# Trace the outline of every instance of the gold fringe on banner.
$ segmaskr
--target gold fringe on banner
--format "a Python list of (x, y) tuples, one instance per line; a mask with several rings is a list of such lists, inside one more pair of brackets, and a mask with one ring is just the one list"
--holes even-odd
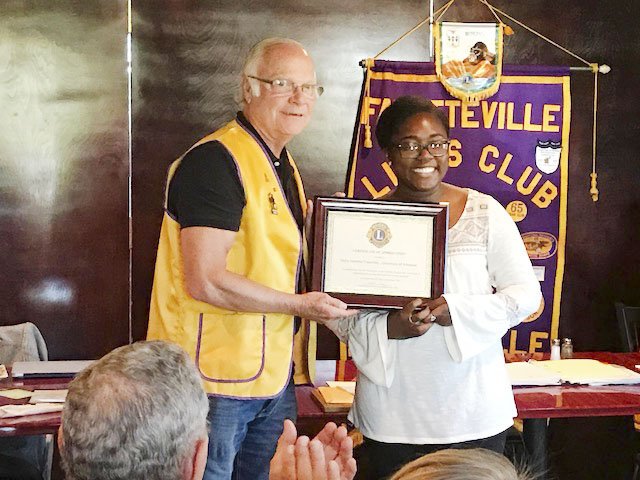
[(597, 187), (596, 158), (597, 121), (597, 113), (598, 91), (598, 77), (599, 69), (598, 64), (591, 64), (592, 70), (594, 74), (594, 80), (593, 121), (592, 144), (592, 173), (590, 174), (591, 180), (590, 189), (590, 193), (593, 202), (597, 202), (599, 198), (599, 191)]
[[(369, 121), (368, 109), (364, 104), (361, 113), (361, 121), (364, 125), (364, 147), (370, 149), (371, 149), (373, 145), (372, 143), (371, 128)], [(365, 75), (364, 97), (363, 102), (367, 102), (367, 99), (370, 98), (370, 91), (371, 69), (375, 64), (375, 60), (372, 58), (368, 58), (364, 61)]]

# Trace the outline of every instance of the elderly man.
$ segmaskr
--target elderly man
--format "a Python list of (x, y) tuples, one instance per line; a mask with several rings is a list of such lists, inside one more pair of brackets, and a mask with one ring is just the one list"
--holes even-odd
[(64, 409), (58, 439), (63, 467), (69, 480), (121, 479), (126, 480), (200, 480), (205, 467), (208, 437), (206, 421), (208, 402), (199, 377), (189, 356), (177, 345), (166, 342), (154, 341), (137, 343), (116, 349), (83, 371), (71, 382)]
[(297, 417), (292, 369), (293, 337), (301, 318), (322, 322), (352, 314), (344, 303), (321, 292), (302, 293), (302, 231), (307, 204), (300, 176), (285, 145), (305, 128), (322, 89), (317, 83), (313, 62), (302, 46), (293, 40), (275, 38), (262, 41), (253, 48), (246, 59), (241, 80), (242, 110), (232, 122), (201, 140), (170, 167), (165, 214), (160, 234), (147, 339), (169, 339), (184, 347), (196, 363), (210, 402), (209, 417), (211, 432), (205, 479), (239, 479), (266, 480), (284, 419)]
[[(207, 431), (206, 420), (208, 404), (198, 373), (188, 355), (176, 344), (160, 341), (147, 341), (121, 347), (106, 355), (83, 371), (71, 382), (63, 412), (63, 419), (58, 438), (62, 463), (68, 480), (201, 480), (207, 456)], [(352, 454), (352, 444), (344, 428), (328, 423), (313, 441), (297, 436), (295, 427), (287, 420), (273, 460), (273, 480), (352, 480), (357, 469)]]

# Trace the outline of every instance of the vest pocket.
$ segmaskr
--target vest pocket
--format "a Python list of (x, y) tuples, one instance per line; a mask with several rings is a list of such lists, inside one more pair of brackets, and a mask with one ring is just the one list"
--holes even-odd
[(204, 314), (199, 314), (198, 337), (196, 349), (196, 365), (204, 379), (211, 382), (228, 383), (238, 383), (254, 381), (264, 370), (265, 359), (266, 319), (262, 314)]

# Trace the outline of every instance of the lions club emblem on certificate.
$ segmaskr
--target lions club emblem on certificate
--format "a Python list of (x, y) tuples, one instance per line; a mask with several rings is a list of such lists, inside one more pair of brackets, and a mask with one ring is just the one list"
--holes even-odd
[(387, 244), (390, 240), (392, 236), (389, 227), (384, 223), (374, 223), (369, 229), (367, 235), (370, 242), (376, 247), (381, 248)]

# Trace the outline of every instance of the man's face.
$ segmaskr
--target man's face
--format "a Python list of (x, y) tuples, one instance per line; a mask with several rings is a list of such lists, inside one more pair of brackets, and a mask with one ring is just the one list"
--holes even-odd
[[(275, 92), (273, 86), (259, 80), (244, 78), (245, 86), (244, 90), (246, 105), (244, 112), (257, 130), (264, 136), (266, 141), (272, 140), (285, 143), (304, 129), (308, 123), (317, 97), (305, 95), (299, 87), (294, 88), (292, 92), (284, 93)], [(255, 76), (264, 80), (284, 79), (296, 85), (315, 84), (316, 80), (314, 66), (309, 56), (300, 47), (293, 45), (277, 45), (268, 50), (259, 66)], [(254, 96), (251, 89), (251, 85), (260, 92), (260, 96)]]

